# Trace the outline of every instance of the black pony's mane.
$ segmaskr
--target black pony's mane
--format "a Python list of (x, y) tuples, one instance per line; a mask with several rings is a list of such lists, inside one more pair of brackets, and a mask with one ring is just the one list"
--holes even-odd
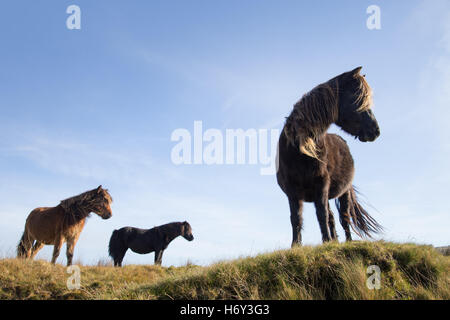
[(180, 228), (180, 226), (184, 223), (180, 222), (172, 222), (170, 223), (169, 223), (154, 227), (153, 229), (157, 229), (162, 232), (164, 233), (171, 232), (177, 232)]

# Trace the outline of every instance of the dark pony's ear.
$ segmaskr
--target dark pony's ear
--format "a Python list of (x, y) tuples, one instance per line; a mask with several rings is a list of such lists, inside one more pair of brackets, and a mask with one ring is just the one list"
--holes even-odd
[(102, 189), (102, 185), (99, 185), (97, 189), (97, 192), (100, 192)]
[(360, 66), (356, 68), (350, 72), (352, 75), (356, 75), (359, 74), (360, 70), (361, 72), (362, 66)]

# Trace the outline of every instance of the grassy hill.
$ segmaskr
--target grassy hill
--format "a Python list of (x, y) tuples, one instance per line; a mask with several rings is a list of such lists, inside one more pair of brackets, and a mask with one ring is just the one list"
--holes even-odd
[[(150, 265), (129, 265), (122, 268), (114, 268), (110, 266), (81, 266), (81, 289), (67, 290), (66, 282), (69, 276), (64, 266), (58, 265), (54, 266), (44, 261), (27, 261), (15, 259), (0, 259), (0, 299), (450, 299), (450, 256), (445, 256), (430, 246), (378, 242), (352, 242), (339, 244), (331, 243), (314, 247), (307, 246), (229, 261), (219, 262), (207, 267), (189, 265), (181, 267), (162, 267)], [(366, 284), (368, 278), (367, 269), (371, 265), (377, 265), (381, 271), (381, 288), (377, 290), (369, 290)]]

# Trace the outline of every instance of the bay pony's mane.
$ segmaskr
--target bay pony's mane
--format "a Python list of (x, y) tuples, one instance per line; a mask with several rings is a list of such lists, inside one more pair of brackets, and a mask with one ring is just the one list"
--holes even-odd
[(106, 201), (111, 204), (112, 198), (109, 193), (107, 189), (99, 189), (97, 188), (66, 199), (60, 202), (60, 206), (64, 209), (65, 213), (64, 222), (64, 227), (69, 227), (76, 224), (81, 220), (88, 217), (93, 210), (95, 208), (99, 206)]

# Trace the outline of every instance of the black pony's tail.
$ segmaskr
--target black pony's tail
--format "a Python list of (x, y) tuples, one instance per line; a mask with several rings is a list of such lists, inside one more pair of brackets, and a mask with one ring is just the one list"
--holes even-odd
[(348, 198), (349, 202), (345, 205), (348, 205), (348, 212), (342, 212), (344, 205), (340, 199), (336, 199), (336, 205), (341, 217), (347, 220), (355, 233), (359, 236), (363, 238), (372, 238), (372, 234), (382, 233), (383, 227), (364, 209), (358, 201), (356, 188), (353, 186), (349, 192), (350, 194)]
[(109, 243), (109, 256), (113, 258), (115, 260), (117, 257), (117, 255), (121, 248), (121, 242), (119, 230), (114, 230), (111, 236)]
[(26, 231), (24, 231), (24, 232), (17, 247), (17, 257), (20, 258), (24, 258), (28, 249), (26, 245), (26, 242), (28, 237), (26, 233)]

